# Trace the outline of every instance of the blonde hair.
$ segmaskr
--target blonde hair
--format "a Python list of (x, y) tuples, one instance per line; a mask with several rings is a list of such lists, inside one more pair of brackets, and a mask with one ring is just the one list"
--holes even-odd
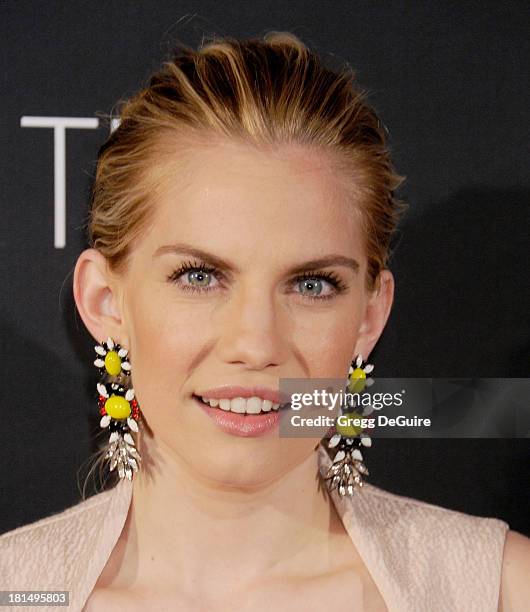
[(408, 206), (394, 197), (394, 191), (404, 179), (394, 172), (386, 139), (386, 131), (373, 108), (366, 102), (366, 93), (356, 86), (354, 72), (348, 67), (336, 71), (325, 67), (321, 59), (292, 33), (272, 31), (259, 38), (240, 40), (227, 37), (203, 43), (197, 51), (180, 43), (172, 55), (150, 79), (148, 85), (128, 100), (122, 101), (119, 108), (120, 123), (99, 151), (88, 224), (89, 244), (104, 254), (113, 272), (124, 272), (133, 242), (140, 236), (153, 214), (153, 194), (158, 189), (151, 172), (168, 141), (182, 145), (203, 140), (212, 135), (243, 141), (253, 146), (280, 145), (284, 143), (294, 143), (330, 153), (344, 177), (351, 182), (358, 197), (356, 201), (368, 263), (366, 285), (369, 290), (375, 290), (380, 270), (386, 268), (390, 253), (390, 243), (401, 214)]

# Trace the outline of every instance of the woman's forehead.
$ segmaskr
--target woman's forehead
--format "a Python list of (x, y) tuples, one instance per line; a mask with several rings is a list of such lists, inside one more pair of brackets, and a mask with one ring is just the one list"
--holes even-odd
[(223, 143), (215, 146), (189, 149), (182, 155), (168, 156), (154, 168), (157, 175), (157, 206), (159, 223), (165, 226), (175, 220), (182, 225), (187, 223), (194, 224), (199, 218), (204, 223), (212, 222), (219, 223), (234, 221), (247, 224), (250, 229), (253, 225), (265, 222), (297, 222), (298, 227), (317, 222), (322, 225), (346, 224), (353, 208), (351, 192), (344, 188), (344, 177), (334, 172), (331, 163), (323, 157), (301, 147), (284, 147), (270, 151), (263, 151), (235, 143)]

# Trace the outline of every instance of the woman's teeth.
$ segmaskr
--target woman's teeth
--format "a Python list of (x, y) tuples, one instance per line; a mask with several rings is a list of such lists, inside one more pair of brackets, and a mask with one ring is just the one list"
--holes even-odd
[(231, 399), (209, 399), (201, 397), (201, 400), (212, 407), (217, 407), (225, 411), (229, 411), (242, 414), (258, 414), (262, 412), (269, 412), (272, 410), (276, 411), (280, 408), (278, 403), (274, 403), (269, 400), (264, 400), (258, 397), (244, 398), (239, 397)]

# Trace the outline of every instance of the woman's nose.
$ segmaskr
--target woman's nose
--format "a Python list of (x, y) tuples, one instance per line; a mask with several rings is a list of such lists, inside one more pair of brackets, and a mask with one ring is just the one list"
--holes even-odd
[(243, 288), (231, 297), (230, 302), (226, 304), (220, 321), (221, 329), (219, 348), (223, 361), (233, 363), (242, 363), (253, 369), (263, 369), (269, 366), (277, 366), (284, 362), (287, 353), (288, 339), (285, 316), (280, 310), (279, 306), (272, 292), (268, 292), (257, 284), (252, 287)]

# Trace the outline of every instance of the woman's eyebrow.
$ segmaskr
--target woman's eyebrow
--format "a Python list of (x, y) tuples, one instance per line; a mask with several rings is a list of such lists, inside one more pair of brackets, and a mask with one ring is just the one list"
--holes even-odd
[[(168, 253), (192, 256), (202, 260), (207, 263), (219, 269), (230, 272), (239, 273), (240, 269), (234, 264), (215, 255), (203, 250), (184, 243), (176, 243), (178, 244), (165, 245), (158, 248), (153, 255), (153, 259)], [(341, 266), (350, 268), (355, 273), (359, 272), (360, 264), (356, 259), (342, 255), (336, 254), (331, 254), (319, 258), (307, 261), (301, 264), (297, 264), (288, 271), (289, 274), (298, 274), (310, 271), (317, 268), (321, 268), (333, 266)]]

